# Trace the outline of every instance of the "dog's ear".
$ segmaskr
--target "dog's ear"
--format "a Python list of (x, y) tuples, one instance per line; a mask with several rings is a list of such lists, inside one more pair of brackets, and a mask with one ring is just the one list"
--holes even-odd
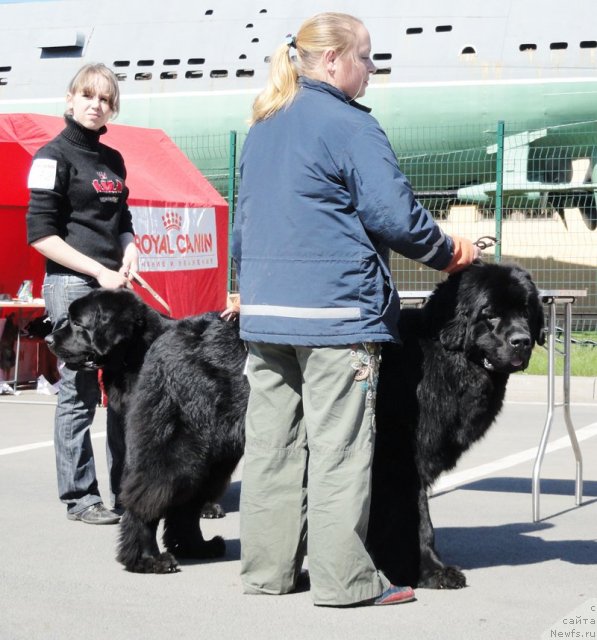
[(545, 322), (543, 306), (541, 301), (538, 295), (532, 295), (529, 302), (529, 321), (532, 337), (537, 344), (541, 346), (545, 344)]
[(446, 322), (439, 332), (439, 339), (442, 346), (448, 350), (455, 351), (463, 349), (467, 332), (468, 318), (457, 308), (454, 317)]
[(135, 326), (137, 330), (144, 330), (147, 323), (147, 308), (146, 304), (142, 301), (140, 297), (136, 296), (135, 297), (133, 313), (133, 321)]
[(529, 327), (532, 339), (540, 346), (544, 345), (546, 337), (544, 311), (542, 302), (539, 296), (539, 292), (530, 272), (518, 267), (519, 273), (524, 286), (529, 293), (527, 305), (528, 307), (528, 313)]
[(102, 300), (97, 302), (95, 328), (93, 332), (93, 349), (98, 355), (104, 357), (112, 353), (116, 353), (123, 356), (130, 342), (142, 334), (145, 327), (145, 322), (143, 314), (144, 304), (136, 294), (126, 289), (119, 289), (106, 292)]
[(438, 338), (443, 347), (449, 350), (460, 350), (464, 347), (469, 321), (464, 302), (462, 299), (465, 295), (460, 286), (461, 276), (460, 272), (452, 275), (446, 280), (438, 284), (424, 308), (430, 336)]

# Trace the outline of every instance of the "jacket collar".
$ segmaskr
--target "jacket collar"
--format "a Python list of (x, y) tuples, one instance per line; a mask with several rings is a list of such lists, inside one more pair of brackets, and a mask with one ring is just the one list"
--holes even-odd
[(325, 82), (310, 78), (306, 76), (299, 76), (298, 81), (300, 86), (303, 88), (311, 89), (330, 94), (342, 101), (358, 109), (367, 113), (371, 113), (371, 109), (355, 101), (348, 98), (344, 92), (330, 84)]

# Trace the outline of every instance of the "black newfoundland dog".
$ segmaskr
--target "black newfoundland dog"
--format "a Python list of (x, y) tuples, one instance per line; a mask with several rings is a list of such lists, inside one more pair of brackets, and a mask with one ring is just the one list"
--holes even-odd
[[(200, 529), (200, 516), (204, 508), (223, 494), (244, 450), (244, 418), (248, 396), (248, 385), (243, 370), (247, 353), (238, 334), (238, 323), (223, 321), (216, 312), (176, 321), (166, 318), (152, 309), (131, 291), (98, 289), (70, 304), (68, 322), (46, 337), (50, 349), (72, 369), (102, 369), (104, 384), (112, 407), (126, 414), (126, 460), (119, 499), (125, 511), (121, 520), (118, 559), (129, 571), (163, 573), (177, 571), (176, 558), (212, 558), (225, 555), (225, 544), (221, 536), (205, 542)], [(163, 542), (168, 552), (161, 553), (156, 540), (156, 530), (162, 517), (164, 521)]]
[[(72, 368), (102, 368), (109, 399), (127, 411), (127, 458), (121, 499), (126, 511), (122, 519), (118, 559), (130, 571), (163, 573), (177, 570), (176, 556), (198, 558), (222, 556), (226, 549), (220, 537), (204, 542), (198, 521), (202, 506), (220, 496), (241, 456), (244, 443), (244, 417), (249, 390), (243, 372), (246, 353), (238, 334), (238, 325), (211, 314), (176, 321), (165, 319), (129, 291), (97, 290), (71, 304), (68, 323), (47, 338), (51, 349)], [(403, 310), (400, 323), (403, 345), (384, 345), (377, 400), (377, 440), (373, 471), (373, 492), (368, 544), (377, 564), (394, 583), (439, 588), (464, 587), (465, 577), (457, 568), (443, 565), (435, 550), (426, 490), (442, 471), (452, 468), (464, 450), (483, 435), (500, 411), (509, 374), (526, 368), (534, 343), (543, 341), (543, 314), (537, 291), (527, 272), (516, 266), (476, 264), (440, 283), (422, 310)], [(165, 553), (161, 553), (156, 541), (156, 528), (163, 517)]]
[(422, 309), (403, 309), (400, 319), (401, 346), (383, 345), (376, 410), (377, 433), (373, 469), (373, 487), (368, 544), (375, 561), (393, 583), (432, 588), (461, 588), (467, 583), (459, 568), (443, 565), (434, 546), (434, 532), (428, 509), (427, 490), (442, 472), (453, 468), (463, 452), (485, 434), (501, 409), (509, 374), (527, 368), (534, 344), (544, 344), (544, 316), (537, 290), (528, 272), (515, 265), (492, 265), (477, 262), (439, 284)]

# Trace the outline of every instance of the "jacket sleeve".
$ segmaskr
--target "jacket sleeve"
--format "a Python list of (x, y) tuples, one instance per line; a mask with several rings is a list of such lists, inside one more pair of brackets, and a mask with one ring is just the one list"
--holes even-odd
[(231, 244), (231, 256), (235, 264), (237, 280), (240, 279), (242, 255), (242, 224), (243, 222), (242, 207), (239, 207), (235, 213)]
[[(239, 166), (239, 186), (237, 202), (237, 209), (235, 210), (230, 248), (231, 256), (235, 264), (237, 283), (240, 279), (242, 256), (242, 227), (244, 223), (243, 205), (244, 201), (243, 176), (244, 168), (244, 154), (242, 154)], [(248, 147), (247, 142), (245, 142), (244, 151)]]
[(430, 213), (415, 198), (411, 185), (400, 169), (395, 155), (385, 134), (377, 124), (371, 124), (361, 128), (349, 141), (342, 164), (345, 180), (357, 212), (365, 229), (377, 241), (406, 257), (437, 270), (442, 270), (450, 263), (453, 250), (451, 238), (445, 234), (435, 222)]

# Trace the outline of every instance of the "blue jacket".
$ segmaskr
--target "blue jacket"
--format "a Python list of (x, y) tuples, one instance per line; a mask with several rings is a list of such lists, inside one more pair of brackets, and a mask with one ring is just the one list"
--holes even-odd
[(452, 256), (452, 240), (437, 227), (429, 212), (415, 200), (410, 184), (402, 173), (386, 136), (375, 119), (364, 108), (350, 104), (344, 94), (329, 84), (301, 77), (299, 94), (288, 107), (251, 127), (241, 153), (239, 195), (231, 251), (237, 267), (241, 304), (240, 327), (243, 340), (309, 346), (329, 346), (398, 340), (399, 298), (389, 270), (389, 249), (440, 271), (448, 265)]

